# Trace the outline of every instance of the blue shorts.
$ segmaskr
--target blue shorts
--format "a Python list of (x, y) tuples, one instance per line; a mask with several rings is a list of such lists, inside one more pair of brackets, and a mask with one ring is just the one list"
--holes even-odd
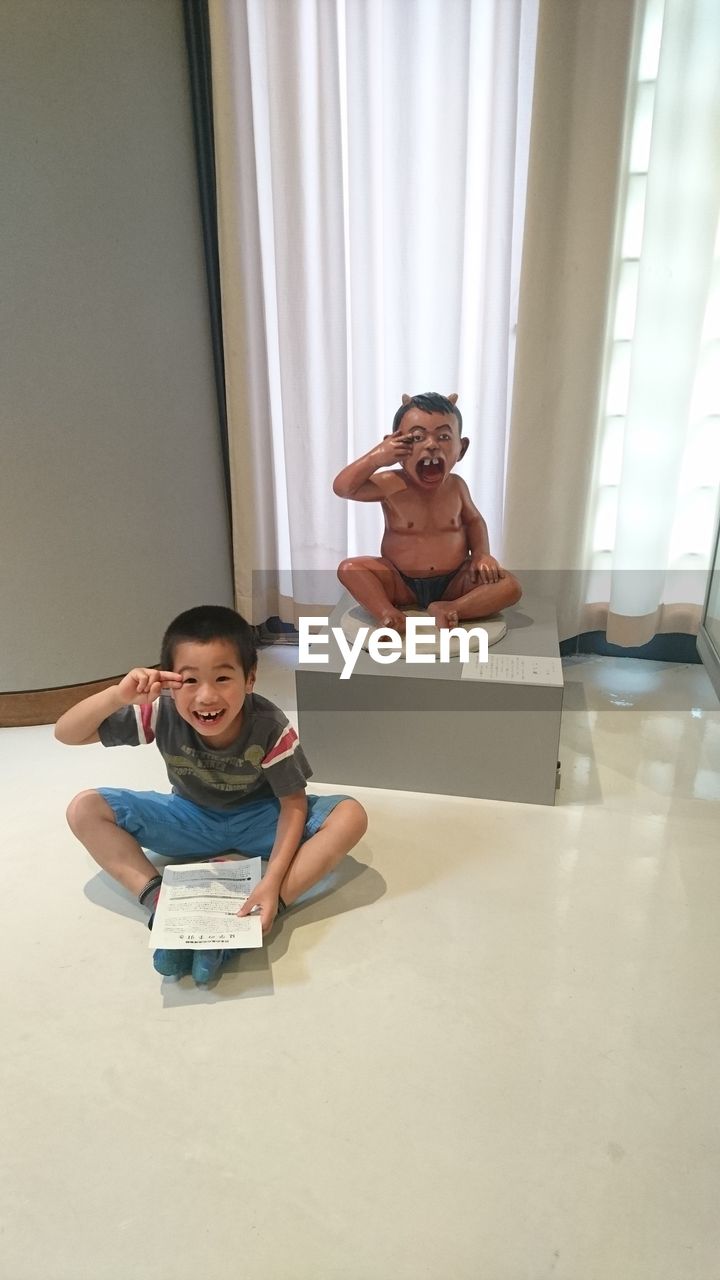
[[(201, 858), (233, 850), (249, 855), (269, 858), (274, 843), (280, 807), (278, 799), (269, 798), (247, 803), (234, 811), (219, 811), (200, 806), (173, 793), (141, 792), (111, 788), (98, 788), (98, 792), (112, 808), (118, 826), (133, 836), (142, 847), (165, 857), (182, 858)], [(341, 795), (307, 795), (308, 813), (303, 835), (303, 842), (316, 833), (332, 810), (348, 796)]]

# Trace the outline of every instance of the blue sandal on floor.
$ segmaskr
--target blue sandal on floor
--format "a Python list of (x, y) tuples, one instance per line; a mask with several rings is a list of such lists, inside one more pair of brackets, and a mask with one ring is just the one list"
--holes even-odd
[(173, 949), (157, 949), (153, 954), (153, 964), (156, 971), (166, 977), (180, 977), (191, 973), (195, 983), (207, 984), (220, 970), (231, 952), (224, 950), (214, 950), (196, 951)]
[(153, 963), (155, 970), (163, 976), (172, 977), (182, 976), (191, 972), (193, 964), (193, 952), (187, 950), (171, 949), (156, 949), (153, 954)]
[(192, 976), (195, 982), (201, 984), (208, 983), (220, 970), (231, 952), (227, 950), (205, 950), (192, 953)]

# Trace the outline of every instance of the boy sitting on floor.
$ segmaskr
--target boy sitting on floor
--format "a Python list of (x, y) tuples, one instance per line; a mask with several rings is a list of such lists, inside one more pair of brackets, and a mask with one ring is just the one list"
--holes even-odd
[[(182, 613), (169, 625), (162, 643), (161, 669), (134, 668), (115, 686), (86, 698), (59, 718), (54, 735), (69, 746), (100, 742), (107, 746), (156, 743), (164, 759), (172, 789), (171, 794), (104, 788), (81, 792), (68, 807), (68, 825), (98, 864), (148, 908), (151, 925), (162, 879), (142, 849), (173, 858), (208, 857), (233, 849), (268, 860), (264, 878), (248, 898), (240, 915), (259, 908), (263, 933), (267, 933), (277, 915), (335, 867), (363, 836), (368, 820), (360, 804), (349, 796), (306, 796), (306, 780), (312, 772), (295, 732), (280, 708), (254, 692), (257, 656), (252, 627), (234, 610), (219, 606), (201, 606)], [(155, 950), (153, 960), (156, 971), (168, 977), (191, 973), (196, 982), (208, 982), (222, 966), (228, 951)]]
[[(461, 436), (462, 418), (456, 406), (457, 395), (445, 397), (433, 392), (405, 397), (393, 420), (393, 433), (337, 475), (333, 488), (338, 496), (358, 501), (382, 503), (385, 525), (380, 557), (353, 557), (342, 562), (337, 570), (340, 581), (381, 626), (405, 632), (405, 616), (400, 607), (417, 607), (433, 615), (438, 628), (455, 627), (459, 620), (484, 618), (518, 602), (522, 594), (519, 582), (490, 555), (487, 524), (473, 503), (464, 480), (450, 472), (468, 449), (469, 441)], [(380, 470), (398, 462), (400, 468)]]

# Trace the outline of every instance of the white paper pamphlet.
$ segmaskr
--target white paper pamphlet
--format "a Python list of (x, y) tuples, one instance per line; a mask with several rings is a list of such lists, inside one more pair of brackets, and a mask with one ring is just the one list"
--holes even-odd
[(262, 946), (262, 927), (259, 913), (240, 918), (237, 912), (261, 879), (261, 859), (257, 857), (240, 861), (228, 860), (189, 863), (165, 868), (150, 938), (150, 948), (199, 950), (220, 947), (228, 949), (241, 948), (258, 948)]
[(487, 662), (479, 663), (477, 654), (473, 654), (468, 662), (463, 664), (462, 678), (502, 683), (517, 683), (541, 685), (564, 686), (561, 658), (490, 653)]

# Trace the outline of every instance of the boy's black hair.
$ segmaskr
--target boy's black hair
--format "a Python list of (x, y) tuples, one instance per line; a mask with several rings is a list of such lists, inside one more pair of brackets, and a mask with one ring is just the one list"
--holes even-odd
[(203, 605), (183, 612), (170, 623), (163, 638), (161, 650), (161, 670), (172, 671), (176, 648), (181, 642), (206, 643), (215, 640), (226, 640), (233, 644), (246, 679), (257, 664), (257, 651), (253, 629), (241, 615), (229, 607), (212, 605)]
[(400, 406), (394, 417), (392, 427), (393, 433), (399, 429), (402, 420), (407, 411), (415, 407), (426, 413), (454, 414), (457, 419), (459, 432), (462, 436), (462, 416), (457, 406), (446, 397), (438, 393), (430, 392), (412, 396)]

